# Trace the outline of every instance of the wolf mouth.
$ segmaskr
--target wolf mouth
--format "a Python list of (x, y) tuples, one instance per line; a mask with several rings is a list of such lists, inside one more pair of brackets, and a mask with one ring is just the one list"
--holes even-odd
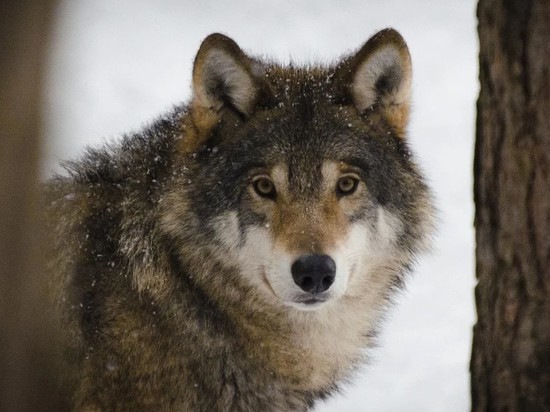
[(326, 299), (315, 298), (312, 298), (304, 300), (295, 302), (307, 305), (313, 305), (318, 303), (322, 303), (326, 302)]
[[(313, 306), (324, 303), (329, 299), (324, 298), (312, 296), (305, 299), (297, 299), (287, 303), (297, 304), (300, 305)], [(264, 283), (269, 290), (275, 297), (279, 297), (274, 290), (269, 281), (265, 269), (262, 272), (262, 279)]]

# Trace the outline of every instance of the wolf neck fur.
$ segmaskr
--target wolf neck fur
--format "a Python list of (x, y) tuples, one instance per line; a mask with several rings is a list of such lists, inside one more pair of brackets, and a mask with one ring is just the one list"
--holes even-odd
[[(247, 342), (246, 346), (237, 344), (249, 359), (260, 362), (262, 367), (285, 382), (291, 382), (293, 390), (306, 391), (323, 391), (335, 387), (336, 383), (350, 374), (353, 368), (364, 355), (363, 349), (373, 345), (371, 336), (376, 320), (364, 311), (365, 303), (361, 299), (344, 298), (314, 312), (302, 312), (292, 308), (286, 309), (269, 306), (249, 290), (238, 282), (238, 275), (212, 259), (201, 259), (200, 267), (189, 265), (189, 261), (181, 256), (172, 258), (172, 266), (184, 281), (184, 287), (192, 290), (195, 299), (199, 299), (202, 307), (207, 307), (213, 322), (225, 321), (227, 325), (222, 329), (229, 335), (229, 339), (238, 342)], [(242, 296), (243, 287), (249, 297), (244, 304)], [(223, 282), (204, 282), (212, 278), (223, 279)], [(190, 276), (182, 268), (189, 267), (194, 275)], [(232, 293), (238, 287), (241, 293)]]

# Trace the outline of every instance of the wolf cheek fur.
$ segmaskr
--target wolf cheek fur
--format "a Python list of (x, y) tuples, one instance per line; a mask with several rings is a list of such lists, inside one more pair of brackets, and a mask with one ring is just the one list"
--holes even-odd
[(429, 237), (432, 225), (432, 206), (430, 193), (410, 154), (405, 137), (409, 113), (411, 65), (407, 47), (398, 32), (388, 29), (373, 36), (359, 51), (332, 66), (286, 67), (247, 56), (231, 39), (219, 34), (210, 35), (201, 45), (193, 68), (193, 96), (190, 105), (177, 108), (142, 132), (124, 138), (120, 144), (89, 150), (81, 160), (67, 165), (71, 176), (55, 178), (48, 187), (54, 249), (50, 267), (66, 306), (62, 307), (73, 363), (68, 369), (76, 410), (305, 410), (337, 388), (363, 359), (363, 349), (370, 347), (382, 313)]

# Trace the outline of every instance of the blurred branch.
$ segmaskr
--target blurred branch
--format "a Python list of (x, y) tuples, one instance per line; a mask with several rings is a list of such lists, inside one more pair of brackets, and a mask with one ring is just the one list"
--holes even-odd
[(0, 268), (0, 411), (58, 411), (64, 409), (58, 388), (58, 376), (54, 324), (49, 317), (45, 279), (41, 255), (38, 178), (42, 132), (41, 111), (44, 73), (55, 0), (6, 0), (0, 3), (0, 127), (0, 257), (2, 261)]

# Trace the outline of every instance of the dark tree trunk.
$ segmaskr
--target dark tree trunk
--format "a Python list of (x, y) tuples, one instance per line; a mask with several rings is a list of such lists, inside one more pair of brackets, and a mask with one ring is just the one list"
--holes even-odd
[(52, 11), (55, 0), (2, 0), (0, 4), (0, 359), (0, 411), (62, 411), (66, 409), (59, 387), (55, 339), (46, 296), (46, 281), (40, 257), (40, 224), (38, 200), (38, 180), (41, 128), (41, 91)]
[(478, 105), (474, 174), (476, 244), (476, 267), (478, 282), (476, 293), (478, 320), (475, 326), (471, 366), (473, 411), (550, 411), (550, 0), (480, 0), (478, 6), (480, 49), (480, 77), (481, 87)]

